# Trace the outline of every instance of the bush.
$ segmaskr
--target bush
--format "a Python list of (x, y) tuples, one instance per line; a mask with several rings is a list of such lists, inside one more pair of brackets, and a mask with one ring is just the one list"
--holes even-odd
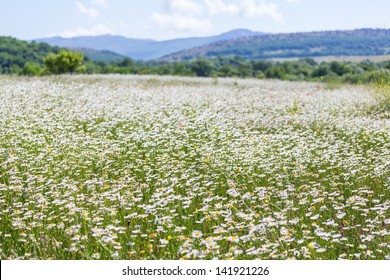
[(26, 62), (22, 71), (22, 74), (28, 76), (41, 76), (43, 72), (43, 70), (37, 63), (31, 62)]
[(279, 79), (284, 80), (286, 78), (286, 74), (284, 68), (275, 66), (273, 66), (269, 68), (265, 71), (265, 74), (266, 78), (273, 79)]
[(376, 72), (369, 73), (367, 76), (367, 82), (377, 84), (386, 84), (384, 83), (390, 84), (390, 73), (386, 71), (374, 71)]
[(44, 61), (49, 73), (56, 74), (71, 73), (75, 73), (82, 65), (83, 60), (83, 56), (82, 53), (73, 52), (69, 51), (61, 51), (58, 55), (51, 53), (44, 59)]
[(390, 112), (390, 81), (388, 80), (382, 79), (377, 82), (375, 93), (375, 97), (377, 102), (377, 104), (379, 111), (384, 112)]
[(210, 61), (203, 59), (199, 59), (193, 62), (192, 61), (190, 68), (192, 72), (196, 74), (196, 76), (201, 77), (209, 77), (211, 74), (213, 70), (213, 67)]
[(22, 70), (18, 65), (14, 64), (10, 66), (9, 69), (9, 74), (14, 75), (20, 75), (22, 72)]
[(363, 75), (359, 74), (348, 74), (343, 77), (343, 82), (351, 84), (362, 84), (364, 82), (364, 78)]
[(312, 77), (317, 78), (321, 78), (326, 76), (330, 74), (331, 72), (329, 65), (325, 64), (321, 64), (320, 66), (313, 71), (312, 76)]

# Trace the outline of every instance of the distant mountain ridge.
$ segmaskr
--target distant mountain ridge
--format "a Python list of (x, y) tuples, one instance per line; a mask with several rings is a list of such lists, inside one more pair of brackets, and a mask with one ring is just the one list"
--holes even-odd
[(340, 31), (327, 31), (277, 34), (264, 34), (260, 36), (242, 37), (213, 43), (194, 48), (181, 51), (162, 57), (161, 61), (175, 61), (188, 60), (202, 57), (233, 56), (237, 55), (249, 60), (277, 58), (283, 58), (333, 56), (363, 56), (386, 55), (390, 54), (390, 29), (356, 29), (358, 30)]
[(216, 36), (185, 38), (162, 41), (143, 39), (132, 39), (121, 36), (105, 35), (90, 37), (63, 38), (59, 37), (40, 39), (34, 41), (39, 42), (44, 42), (50, 45), (83, 51), (84, 55), (92, 60), (110, 62), (129, 57), (136, 60), (157, 60), (166, 62), (188, 60), (205, 57), (206, 58), (221, 56), (239, 56), (247, 60), (271, 59), (276, 58), (295, 58), (337, 56), (378, 56), (390, 54), (390, 29), (368, 29), (325, 31), (271, 34), (251, 31), (246, 29), (237, 29)]
[(86, 48), (69, 48), (69, 50), (83, 53), (84, 57), (87, 58), (92, 61), (109, 63), (118, 61), (122, 60), (126, 58), (127, 57), (110, 51), (102, 50), (98, 50)]
[(219, 35), (206, 37), (199, 37), (185, 38), (161, 41), (146, 39), (134, 39), (121, 36), (108, 35), (94, 36), (88, 36), (69, 38), (56, 37), (36, 39), (35, 42), (43, 42), (53, 46), (57, 46), (72, 49), (93, 49), (103, 51), (109, 51), (138, 60), (150, 60), (159, 58), (172, 53), (221, 41), (251, 36), (259, 36), (265, 34), (260, 32), (255, 32), (245, 29), (237, 29)]

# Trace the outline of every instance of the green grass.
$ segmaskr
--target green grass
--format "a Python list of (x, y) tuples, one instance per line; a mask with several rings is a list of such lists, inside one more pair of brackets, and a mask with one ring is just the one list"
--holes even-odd
[(388, 81), (380, 80), (382, 81), (378, 82), (377, 87), (375, 93), (375, 97), (378, 102), (379, 109), (380, 109), (384, 111), (390, 112), (390, 82)]
[(386, 80), (381, 79), (369, 87), (369, 89), (372, 93), (373, 102), (372, 102), (371, 106), (366, 106), (361, 109), (371, 116), (375, 116), (384, 119), (390, 119), (390, 82)]

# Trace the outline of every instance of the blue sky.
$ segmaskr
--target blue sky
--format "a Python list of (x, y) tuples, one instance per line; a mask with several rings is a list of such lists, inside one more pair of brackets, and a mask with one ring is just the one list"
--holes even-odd
[(390, 28), (390, 4), (388, 0), (251, 0), (146, 0), (135, 1), (115, 0), (57, 0), (53, 1), (45, 0), (0, 0), (0, 35), (16, 37), (20, 39), (31, 39), (52, 36), (62, 36), (66, 37), (109, 34), (121, 35), (133, 38), (149, 38), (159, 40), (182, 37), (214, 35), (238, 28), (247, 28), (255, 31), (272, 32), (271, 33), (364, 28)]

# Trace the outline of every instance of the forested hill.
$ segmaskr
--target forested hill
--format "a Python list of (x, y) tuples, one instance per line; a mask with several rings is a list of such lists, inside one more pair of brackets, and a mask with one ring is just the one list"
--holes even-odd
[(390, 29), (359, 29), (348, 31), (330, 31), (280, 34), (266, 34), (259, 36), (252, 36), (222, 41), (174, 53), (170, 55), (165, 56), (160, 60), (167, 61), (175, 61), (188, 60), (201, 57), (234, 56), (240, 56), (248, 60), (276, 58), (312, 57), (329, 56), (362, 56), (385, 55), (390, 54)]
[(69, 50), (76, 52), (81, 52), (87, 60), (90, 60), (96, 62), (100, 62), (109, 63), (117, 61), (120, 61), (126, 58), (125, 56), (118, 54), (114, 52), (104, 50), (100, 50), (85, 48), (69, 48)]
[(43, 58), (47, 56), (50, 52), (53, 53), (58, 53), (61, 49), (57, 47), (53, 47), (45, 43), (30, 43), (23, 41), (10, 37), (0, 37), (0, 73), (6, 73), (11, 72), (17, 73), (28, 62), (32, 62), (43, 66)]
[[(22, 72), (27, 63), (32, 63), (40, 67), (44, 67), (44, 58), (50, 53), (58, 54), (61, 50), (65, 50), (65, 48), (56, 47), (45, 43), (27, 42), (10, 37), (0, 36), (0, 74), (18, 74)], [(86, 60), (97, 61), (101, 61), (107, 63), (124, 59), (126, 57), (107, 51), (100, 51), (88, 49), (74, 49), (73, 51), (81, 52)]]

